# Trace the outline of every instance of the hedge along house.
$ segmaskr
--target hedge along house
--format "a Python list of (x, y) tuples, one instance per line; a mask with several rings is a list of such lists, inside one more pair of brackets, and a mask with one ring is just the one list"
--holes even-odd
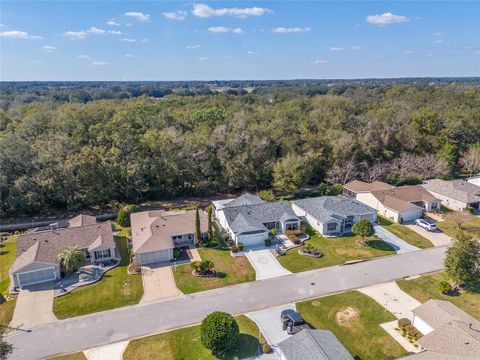
[(299, 217), (304, 218), (309, 225), (323, 235), (340, 235), (351, 232), (353, 224), (362, 219), (366, 219), (372, 223), (376, 221), (376, 210), (352, 198), (345, 196), (325, 196), (293, 201), (292, 207), (294, 211)]
[(34, 232), (20, 235), (17, 244), (16, 258), (10, 270), (10, 274), (12, 287), (21, 288), (26, 286), (60, 279), (61, 273), (61, 267), (57, 256), (68, 247), (77, 246), (85, 252), (85, 264), (95, 264), (120, 259), (113, 236), (111, 223), (91, 223), (92, 219), (87, 220), (90, 224), (86, 225), (77, 217), (68, 222), (70, 227)]
[(224, 216), (224, 224), (221, 223), (225, 230), (230, 235), (237, 245), (241, 242), (246, 246), (260, 245), (264, 243), (272, 229), (276, 229), (277, 233), (281, 234), (288, 230), (296, 230), (300, 229), (301, 220), (294, 212), (291, 205), (288, 201), (282, 201), (280, 202), (272, 202), (223, 208), (222, 212)]
[[(196, 210), (190, 211), (150, 211), (135, 213), (131, 214), (132, 242), (135, 262), (140, 265), (163, 262), (168, 262), (174, 258), (174, 249), (184, 247), (194, 247), (197, 239), (195, 237), (195, 226)], [(204, 211), (199, 211), (201, 233), (203, 238), (207, 236), (208, 226), (208, 218)]]

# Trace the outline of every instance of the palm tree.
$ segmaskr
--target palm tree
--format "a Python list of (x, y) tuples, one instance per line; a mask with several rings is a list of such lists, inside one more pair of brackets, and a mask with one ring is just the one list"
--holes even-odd
[(65, 249), (61, 252), (57, 256), (61, 266), (68, 272), (73, 271), (71, 272), (78, 270), (81, 264), (85, 257), (85, 252), (77, 246), (70, 246)]

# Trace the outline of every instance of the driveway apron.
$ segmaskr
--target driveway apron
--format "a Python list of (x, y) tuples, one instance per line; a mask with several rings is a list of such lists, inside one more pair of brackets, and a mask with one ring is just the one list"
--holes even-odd
[(177, 288), (172, 271), (171, 266), (160, 263), (157, 265), (152, 265), (149, 267), (142, 267), (142, 277), (144, 292), (144, 294), (140, 302), (143, 303), (180, 296), (184, 294)]
[(256, 280), (266, 279), (290, 274), (290, 272), (284, 268), (283, 268), (269, 249), (249, 250), (248, 249), (244, 251), (247, 258), (250, 262), (254, 268), (256, 272)]
[(428, 231), (425, 229), (417, 225), (413, 224), (406, 224), (405, 226), (414, 231), (420, 235), (428, 239), (435, 247), (442, 246), (451, 245), (452, 243), (452, 238), (448, 236), (442, 232), (438, 230), (432, 231)]
[(398, 254), (411, 252), (420, 250), (420, 249), (406, 242), (397, 236), (393, 234), (380, 225), (374, 225), (375, 232), (381, 239), (391, 245)]

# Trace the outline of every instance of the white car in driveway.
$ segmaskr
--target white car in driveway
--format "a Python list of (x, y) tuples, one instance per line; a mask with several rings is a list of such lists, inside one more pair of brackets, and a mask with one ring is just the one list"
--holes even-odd
[(424, 219), (417, 219), (416, 221), (415, 219), (415, 224), (429, 231), (433, 231), (436, 230), (436, 223), (428, 221)]

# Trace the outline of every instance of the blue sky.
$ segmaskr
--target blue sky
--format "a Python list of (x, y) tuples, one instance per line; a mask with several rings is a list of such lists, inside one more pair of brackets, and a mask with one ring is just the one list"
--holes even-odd
[(401, 77), (444, 76), (480, 76), (480, 2), (444, 1), (400, 1), (247, 1), (186, 2), (142, 1), (5, 1), (1, 2), (0, 33), (1, 80), (188, 80)]

